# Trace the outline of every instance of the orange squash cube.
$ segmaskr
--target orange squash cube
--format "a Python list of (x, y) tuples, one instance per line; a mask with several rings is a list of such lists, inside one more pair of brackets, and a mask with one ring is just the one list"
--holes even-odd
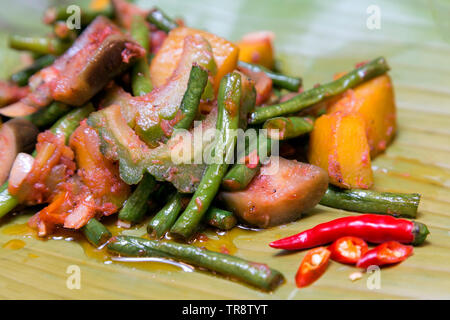
[(217, 72), (214, 78), (214, 86), (217, 92), (220, 81), (224, 75), (232, 71), (236, 68), (239, 51), (238, 47), (234, 44), (220, 37), (208, 32), (186, 27), (178, 27), (170, 32), (152, 61), (150, 68), (150, 74), (154, 86), (159, 87), (165, 84), (176, 68), (183, 49), (184, 38), (189, 35), (199, 35), (206, 39), (210, 44), (212, 48), (214, 57), (217, 67)]
[(249, 63), (253, 63), (262, 65), (267, 68), (272, 69), (274, 65), (274, 54), (273, 45), (274, 33), (267, 31), (260, 31), (246, 34), (241, 40), (238, 44), (240, 50), (239, 53), (239, 60)]
[(323, 115), (316, 120), (315, 125), (310, 137), (310, 143), (308, 153), (309, 162), (322, 168), (327, 171), (330, 179), (330, 183), (342, 188), (358, 188), (367, 189), (371, 187), (373, 183), (370, 155), (370, 151), (366, 135), (366, 128), (364, 120), (359, 114), (354, 114), (339, 112)]
[(366, 125), (366, 132), (372, 158), (385, 150), (387, 145), (391, 142), (396, 130), (396, 108), (394, 98), (393, 88), (390, 77), (387, 74), (377, 77), (362, 84), (353, 89), (347, 91), (338, 99), (333, 100), (328, 107), (327, 113), (333, 113), (338, 111), (343, 112), (360, 114), (364, 120)]

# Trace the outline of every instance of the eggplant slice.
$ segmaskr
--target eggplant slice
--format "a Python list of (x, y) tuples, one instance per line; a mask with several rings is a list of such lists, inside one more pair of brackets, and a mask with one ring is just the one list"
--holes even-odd
[(12, 119), (4, 123), (0, 128), (0, 184), (3, 184), (7, 179), (13, 163), (18, 153), (23, 152), (31, 152), (36, 144), (36, 139), (39, 132), (38, 128), (26, 119), (16, 118), (17, 119)]

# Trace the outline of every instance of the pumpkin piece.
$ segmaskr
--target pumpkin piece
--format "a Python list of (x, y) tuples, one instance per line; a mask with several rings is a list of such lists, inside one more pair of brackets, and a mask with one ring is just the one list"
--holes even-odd
[(262, 31), (258, 32), (254, 32), (246, 34), (241, 40), (238, 44), (239, 49), (239, 60), (249, 63), (259, 64), (267, 68), (272, 69), (274, 65), (274, 55), (273, 44), (274, 33), (267, 31)]
[(217, 67), (217, 71), (214, 77), (214, 85), (216, 92), (220, 83), (221, 78), (226, 74), (232, 71), (236, 68), (239, 48), (236, 45), (226, 40), (211, 33), (187, 27), (180, 27), (172, 30), (164, 41), (161, 47), (153, 59), (150, 68), (150, 73), (153, 85), (157, 87), (164, 85), (174, 72), (177, 66), (183, 51), (183, 43), (186, 36), (193, 35), (199, 35), (206, 39), (211, 45), (214, 57)]
[(328, 106), (327, 113), (333, 113), (339, 111), (360, 114), (364, 120), (366, 125), (366, 132), (372, 158), (385, 150), (387, 145), (392, 141), (396, 130), (396, 108), (394, 98), (393, 87), (389, 75), (383, 75), (377, 77), (362, 84), (353, 89), (346, 91), (339, 100), (335, 100)]
[(331, 183), (339, 187), (348, 189), (353, 188), (369, 189), (373, 183), (370, 155), (370, 151), (366, 135), (366, 128), (364, 120), (359, 114), (353, 114), (337, 112), (330, 114), (324, 115), (317, 119), (313, 130), (310, 137), (310, 143), (308, 157), (310, 163), (325, 169), (328, 173)]

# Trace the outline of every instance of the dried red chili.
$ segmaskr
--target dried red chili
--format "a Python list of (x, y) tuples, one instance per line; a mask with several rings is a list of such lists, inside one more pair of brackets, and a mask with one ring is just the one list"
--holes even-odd
[(337, 239), (328, 249), (331, 253), (331, 259), (338, 262), (346, 264), (356, 264), (361, 257), (365, 255), (368, 250), (368, 246), (366, 242), (362, 239), (356, 237), (348, 236)]
[(270, 243), (269, 245), (274, 248), (290, 250), (306, 249), (330, 243), (341, 237), (348, 236), (352, 236), (359, 237), (369, 242), (378, 243), (382, 243), (388, 241), (398, 241), (404, 243), (409, 243), (416, 245), (423, 243), (429, 232), (427, 227), (423, 224), (418, 222), (386, 216), (374, 214), (364, 214), (366, 215), (351, 216), (337, 219), (324, 223), (320, 224), (313, 228), (292, 236), (281, 239)]
[(305, 287), (316, 281), (325, 271), (328, 265), (331, 252), (327, 248), (323, 247), (318, 247), (307, 252), (300, 265), (295, 277), (296, 283), (299, 288)]
[(397, 263), (403, 261), (413, 253), (413, 247), (408, 245), (403, 245), (396, 241), (390, 241), (380, 245), (369, 251), (357, 262), (357, 267), (363, 268), (367, 268), (372, 265), (382, 266), (385, 265)]

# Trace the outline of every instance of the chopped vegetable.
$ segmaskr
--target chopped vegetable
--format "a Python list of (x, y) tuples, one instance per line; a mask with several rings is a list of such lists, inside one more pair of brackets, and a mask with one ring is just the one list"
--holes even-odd
[(66, 51), (71, 45), (71, 41), (64, 41), (58, 38), (40, 37), (28, 37), (17, 35), (10, 35), (9, 38), (9, 46), (14, 49), (19, 50), (25, 50), (41, 54), (48, 55), (60, 55)]
[(338, 239), (331, 244), (328, 249), (331, 253), (331, 259), (338, 262), (346, 264), (356, 264), (361, 257), (365, 255), (368, 250), (368, 246), (366, 242), (362, 239), (357, 237), (347, 236)]
[(0, 108), (4, 106), (15, 102), (18, 101), (23, 98), (29, 93), (29, 89), (27, 88), (22, 88), (15, 84), (0, 80)]
[(353, 188), (368, 189), (373, 185), (373, 178), (370, 155), (370, 150), (365, 133), (365, 124), (363, 119), (357, 114), (345, 114), (340, 112), (321, 116), (315, 122), (314, 128), (310, 136), (310, 142), (308, 152), (308, 156), (309, 162), (320, 167), (328, 172), (330, 183), (339, 187), (349, 189)]
[(17, 118), (18, 119), (12, 119), (0, 125), (0, 184), (3, 184), (6, 180), (17, 154), (21, 152), (28, 152), (32, 151), (36, 142), (36, 138), (39, 132), (35, 125), (33, 125), (29, 120)]
[(371, 214), (364, 214), (366, 215), (351, 216), (337, 219), (317, 225), (313, 228), (292, 236), (272, 242), (269, 245), (274, 248), (290, 250), (298, 250), (310, 248), (333, 242), (338, 239), (345, 236), (351, 236), (358, 237), (370, 242), (377, 243), (382, 243), (388, 241), (398, 241), (404, 243), (410, 243), (414, 245), (419, 245), (423, 243), (429, 233), (428, 228), (423, 223), (387, 216), (383, 216)]
[(259, 171), (261, 164), (266, 162), (271, 152), (271, 140), (267, 138), (264, 134), (259, 134), (257, 139), (252, 140), (244, 155), (238, 154), (238, 162), (234, 164), (225, 176), (222, 182), (222, 187), (228, 191), (237, 191), (245, 189)]
[(274, 86), (281, 88), (286, 89), (293, 92), (297, 92), (300, 89), (302, 82), (301, 78), (293, 77), (274, 72), (260, 65), (248, 63), (243, 61), (238, 61), (238, 67), (243, 68), (250, 70), (254, 72), (264, 72), (272, 81)]
[(365, 81), (369, 80), (375, 77), (383, 74), (387, 72), (389, 68), (384, 58), (380, 57), (352, 71), (338, 79), (329, 83), (325, 84), (303, 92), (297, 95), (291, 99), (285, 102), (257, 109), (256, 111), (251, 114), (249, 121), (252, 124), (257, 124), (274, 117), (298, 112), (319, 102), (327, 98), (338, 95), (346, 90), (354, 87)]
[(217, 93), (221, 79), (224, 75), (232, 71), (236, 68), (238, 56), (238, 50), (237, 46), (230, 42), (213, 34), (207, 32), (185, 27), (179, 27), (171, 31), (154, 58), (152, 60), (150, 70), (152, 80), (155, 87), (161, 87), (166, 83), (173, 73), (176, 68), (182, 53), (183, 42), (187, 36), (200, 36), (206, 39), (211, 46), (215, 62), (217, 66), (217, 72), (214, 73), (214, 87)]
[(298, 137), (312, 131), (314, 126), (313, 118), (309, 117), (278, 117), (267, 120), (264, 124), (262, 128), (267, 129), (267, 136), (272, 139), (283, 140)]
[(220, 197), (223, 201), (227, 209), (233, 212), (240, 219), (248, 224), (262, 228), (266, 228), (294, 221), (300, 218), (301, 214), (311, 209), (319, 202), (326, 190), (328, 183), (328, 179), (324, 171), (316, 166), (282, 158), (272, 156), (267, 164), (261, 167), (260, 173), (253, 179), (245, 190), (232, 192), (221, 192)]
[(358, 113), (365, 120), (367, 138), (370, 149), (371, 155), (373, 157), (384, 151), (386, 147), (391, 141), (394, 136), (396, 129), (396, 109), (393, 88), (390, 77), (386, 74), (377, 77), (359, 85), (345, 92), (340, 99), (333, 100), (327, 109), (328, 114), (340, 111), (351, 113)]
[(269, 268), (267, 265), (248, 261), (243, 259), (226, 254), (216, 252), (203, 249), (190, 245), (164, 241), (158, 241), (129, 236), (118, 236), (113, 238), (107, 246), (109, 250), (121, 254), (131, 256), (151, 256), (164, 257), (192, 264), (198, 267), (204, 268), (245, 282), (257, 287), (268, 291), (273, 290), (281, 284), (284, 279), (282, 274), (276, 270)]
[(367, 268), (371, 266), (381, 266), (393, 264), (403, 261), (413, 253), (413, 247), (408, 245), (403, 245), (396, 241), (389, 241), (380, 245), (369, 251), (358, 260), (357, 267), (362, 268)]
[(321, 277), (326, 270), (329, 262), (330, 256), (330, 251), (323, 247), (318, 247), (307, 252), (300, 265), (295, 277), (297, 287), (302, 288), (308, 286), (314, 282)]
[(162, 11), (157, 7), (154, 7), (149, 13), (147, 17), (148, 21), (154, 25), (159, 29), (167, 33), (168, 33), (173, 29), (177, 28), (179, 26), (178, 25), (174, 20), (169, 17)]
[(89, 221), (86, 225), (81, 228), (82, 231), (90, 243), (97, 247), (103, 244), (112, 237), (111, 233), (101, 222), (94, 218), (93, 218), (89, 220)]
[(41, 109), (34, 113), (25, 117), (27, 119), (39, 128), (45, 128), (55, 123), (59, 119), (70, 111), (71, 108), (67, 105), (63, 103), (57, 102), (53, 102), (48, 106), (42, 109)]
[(232, 212), (217, 208), (218, 207), (210, 207), (205, 214), (204, 221), (208, 224), (217, 228), (221, 230), (230, 230), (236, 225), (237, 221), (235, 216)]
[(43, 56), (38, 58), (29, 66), (24, 69), (19, 71), (10, 76), (11, 81), (15, 83), (20, 86), (26, 86), (30, 77), (43, 68), (48, 66), (50, 65), (55, 61), (56, 57), (52, 55), (45, 55)]
[(137, 187), (132, 194), (126, 201), (118, 216), (121, 221), (136, 223), (140, 222), (143, 219), (148, 207), (147, 202), (150, 194), (154, 191), (156, 184), (155, 180), (150, 174), (145, 174), (143, 178)]
[(170, 198), (167, 202), (165, 206), (155, 215), (149, 223), (147, 227), (147, 232), (150, 234), (154, 234), (157, 238), (161, 238), (163, 236), (168, 232), (175, 222), (184, 206), (182, 204), (183, 196), (179, 192), (175, 192)]
[(219, 89), (218, 100), (218, 114), (216, 127), (218, 134), (215, 138), (214, 152), (215, 156), (213, 163), (208, 165), (198, 187), (193, 196), (186, 209), (178, 219), (169, 232), (173, 235), (185, 239), (189, 239), (193, 234), (215, 196), (228, 167), (229, 160), (233, 153), (236, 141), (236, 136), (232, 131), (237, 130), (239, 123), (239, 113), (241, 94), (241, 76), (237, 73), (230, 73), (223, 78)]
[[(131, 73), (132, 90), (134, 96), (141, 96), (146, 94), (150, 92), (153, 88), (150, 77), (149, 69), (149, 65), (147, 59), (147, 55), (145, 55), (139, 59), (132, 68)], [(149, 30), (147, 26), (143, 17), (139, 15), (133, 15), (131, 23), (131, 29), (130, 33), (133, 38), (140, 45), (148, 52), (150, 47), (149, 40)]]
[(273, 45), (274, 33), (267, 31), (260, 31), (246, 34), (241, 40), (238, 44), (239, 50), (239, 60), (249, 63), (259, 64), (269, 69), (272, 69), (274, 65), (274, 58)]
[(415, 219), (421, 195), (416, 193), (407, 194), (401, 193), (379, 192), (371, 190), (354, 189), (346, 190), (330, 186), (321, 200), (320, 204), (330, 207), (346, 210), (367, 213), (365, 212), (393, 215), (394, 216), (402, 216)]

